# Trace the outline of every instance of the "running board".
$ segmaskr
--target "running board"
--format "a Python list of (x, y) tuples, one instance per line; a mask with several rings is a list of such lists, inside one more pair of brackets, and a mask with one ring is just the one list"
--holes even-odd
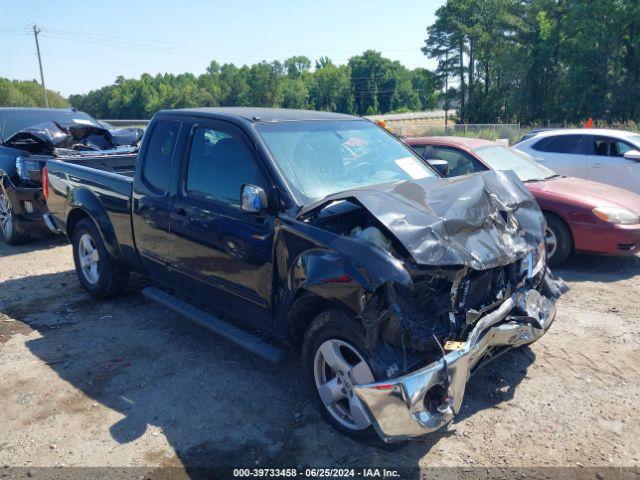
[(160, 289), (153, 287), (145, 287), (142, 291), (143, 296), (168, 308), (179, 314), (184, 316), (203, 327), (208, 329), (263, 359), (275, 364), (281, 364), (285, 359), (286, 355), (284, 351), (270, 344), (256, 336), (244, 330), (224, 321), (217, 317), (207, 313), (180, 299)]

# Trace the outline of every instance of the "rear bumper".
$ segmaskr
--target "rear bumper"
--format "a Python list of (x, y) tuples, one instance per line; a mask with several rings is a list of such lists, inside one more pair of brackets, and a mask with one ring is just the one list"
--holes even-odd
[(26, 224), (32, 224), (32, 226), (44, 226), (44, 222), (42, 217), (47, 211), (46, 201), (41, 188), (36, 188), (18, 187), (13, 184), (9, 177), (2, 177), (2, 186), (10, 200), (14, 214), (17, 220)]
[(401, 441), (435, 431), (449, 424), (460, 410), (467, 382), (472, 372), (483, 360), (487, 361), (503, 351), (535, 341), (546, 332), (556, 317), (555, 299), (545, 297), (534, 289), (516, 292), (496, 309), (480, 318), (464, 344), (458, 349), (446, 354), (444, 358), (414, 372), (393, 380), (354, 387), (354, 391), (367, 408), (377, 432), (385, 442)]

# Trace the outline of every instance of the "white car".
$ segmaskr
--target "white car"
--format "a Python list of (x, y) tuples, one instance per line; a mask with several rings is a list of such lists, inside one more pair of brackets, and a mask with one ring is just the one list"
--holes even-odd
[(612, 129), (584, 129), (559, 129), (540, 132), (514, 145), (514, 147), (532, 156), (537, 161), (562, 175), (577, 177), (612, 185), (626, 189), (640, 194), (640, 134)]

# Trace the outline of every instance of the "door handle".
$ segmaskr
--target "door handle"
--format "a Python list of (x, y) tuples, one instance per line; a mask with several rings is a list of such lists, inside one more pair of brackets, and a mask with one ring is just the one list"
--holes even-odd
[(184, 225), (188, 224), (190, 219), (188, 218), (187, 213), (185, 209), (179, 208), (171, 213), (170, 218), (184, 226)]
[(603, 167), (603, 164), (598, 162), (594, 162), (593, 164), (592, 162), (592, 167), (596, 168), (600, 168)]

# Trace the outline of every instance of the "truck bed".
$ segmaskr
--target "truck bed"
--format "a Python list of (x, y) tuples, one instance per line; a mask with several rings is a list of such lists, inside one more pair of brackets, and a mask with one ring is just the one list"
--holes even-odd
[(134, 246), (133, 233), (131, 225), (131, 196), (136, 167), (136, 153), (124, 154), (90, 154), (61, 156), (47, 161), (46, 165), (49, 184), (48, 208), (56, 227), (66, 233), (67, 205), (82, 205), (82, 209), (95, 217), (93, 221), (108, 220), (113, 229), (111, 233), (121, 255), (132, 262), (137, 261)]
[(137, 160), (137, 152), (115, 153), (82, 153), (76, 152), (73, 154), (62, 154), (55, 159), (63, 162), (82, 166), (103, 171), (121, 175), (131, 178), (135, 176)]

